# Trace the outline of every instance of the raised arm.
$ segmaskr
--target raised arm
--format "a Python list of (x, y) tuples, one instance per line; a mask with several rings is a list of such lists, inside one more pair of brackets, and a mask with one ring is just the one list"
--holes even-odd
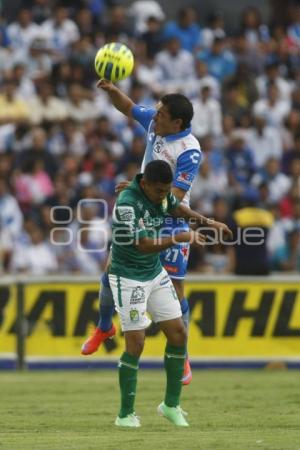
[(128, 117), (132, 117), (132, 109), (136, 104), (125, 94), (117, 87), (111, 82), (103, 79), (102, 79), (97, 82), (97, 87), (103, 89), (109, 96), (113, 105), (122, 113)]

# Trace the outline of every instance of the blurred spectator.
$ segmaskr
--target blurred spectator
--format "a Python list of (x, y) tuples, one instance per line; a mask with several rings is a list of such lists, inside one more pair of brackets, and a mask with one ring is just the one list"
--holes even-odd
[(16, 21), (12, 23), (7, 26), (7, 34), (9, 41), (11, 47), (15, 50), (15, 54), (22, 59), (25, 57), (32, 43), (35, 38), (39, 37), (41, 30), (39, 25), (32, 21), (32, 14), (29, 9), (23, 7), (19, 10)]
[(253, 153), (251, 149), (246, 145), (245, 141), (241, 135), (237, 133), (233, 133), (232, 137), (228, 147), (226, 151), (226, 158), (228, 162), (228, 167), (229, 183), (232, 188), (236, 194), (240, 194), (247, 190), (250, 183), (250, 181), (256, 170)]
[(28, 100), (29, 99), (36, 94), (36, 89), (34, 83), (28, 74), (26, 64), (18, 63), (13, 66), (12, 77), (15, 82), (17, 86), (16, 93), (17, 96), (24, 100)]
[(300, 45), (300, 6), (298, 5), (294, 5), (292, 18), (293, 22), (289, 25), (288, 30), (288, 36), (294, 44), (295, 43), (298, 47), (299, 49)]
[(15, 175), (14, 186), (16, 194), (16, 197), (24, 213), (27, 211), (34, 205), (38, 205), (44, 202), (46, 198), (50, 197), (53, 193), (53, 184), (45, 169), (42, 159), (28, 160), (22, 171), (16, 170)]
[(291, 180), (284, 174), (280, 172), (280, 161), (274, 157), (270, 157), (266, 162), (265, 166), (257, 173), (253, 177), (251, 181), (252, 184), (257, 187), (263, 182), (268, 185), (269, 193), (269, 202), (271, 203), (280, 201), (287, 193), (291, 186)]
[(161, 21), (157, 17), (151, 16), (146, 20), (146, 26), (145, 30), (140, 37), (145, 46), (145, 55), (147, 59), (153, 59), (157, 53), (161, 50), (163, 41)]
[(210, 87), (212, 97), (219, 101), (220, 97), (220, 84), (216, 78), (210, 75), (209, 76), (207, 65), (206, 63), (202, 61), (197, 59), (195, 63), (195, 67), (196, 77), (191, 79), (186, 82), (182, 89), (184, 94), (193, 99), (198, 96), (200, 91), (201, 91), (202, 87), (206, 86)]
[(225, 38), (226, 34), (224, 28), (224, 20), (221, 12), (217, 12), (211, 14), (208, 19), (208, 23), (206, 27), (202, 30), (201, 37), (201, 42), (204, 47), (211, 47), (213, 43), (215, 38)]
[(253, 7), (249, 7), (244, 10), (242, 18), (242, 31), (250, 45), (254, 47), (254, 46), (258, 46), (260, 42), (267, 42), (270, 38), (269, 30), (267, 25), (262, 23), (261, 15), (259, 9)]
[(182, 49), (179, 39), (175, 37), (171, 37), (166, 42), (165, 49), (158, 53), (156, 57), (156, 63), (161, 71), (161, 77), (159, 81), (164, 84), (163, 90), (166, 92), (176, 92), (181, 91), (182, 82), (187, 82), (195, 77), (193, 57), (191, 53), (186, 50)]
[(281, 271), (300, 271), (300, 231), (298, 227), (296, 227), (286, 232), (286, 239), (280, 247), (273, 253), (272, 258), (272, 265), (274, 270)]
[(282, 164), (283, 172), (289, 175), (291, 174), (291, 164), (292, 164), (294, 160), (296, 160), (300, 161), (300, 131), (299, 134), (295, 136), (295, 146), (284, 153), (282, 160)]
[(109, 11), (108, 17), (108, 21), (104, 27), (104, 34), (107, 42), (122, 42), (126, 43), (132, 35), (132, 31), (128, 23), (126, 15), (126, 11), (124, 6), (120, 4), (116, 4), (111, 7)]
[(38, 160), (43, 162), (45, 170), (51, 178), (55, 178), (54, 177), (58, 169), (58, 165), (57, 161), (53, 155), (48, 151), (47, 144), (48, 146), (47, 138), (47, 134), (44, 129), (40, 127), (37, 127), (32, 129), (30, 136), (30, 140), (28, 143), (28, 148), (20, 153), (15, 162), (15, 167), (19, 167), (23, 168)]
[(195, 181), (192, 188), (191, 195), (191, 202), (195, 209), (201, 210), (204, 214), (208, 215), (212, 215), (213, 201), (217, 195), (221, 195), (226, 189), (228, 184), (227, 176), (225, 171), (214, 172), (212, 169), (208, 159), (204, 159), (200, 167), (198, 176)]
[(25, 101), (21, 98), (17, 96), (17, 84), (12, 78), (8, 78), (2, 83), (2, 87), (0, 91), (0, 125), (5, 124), (12, 123), (17, 124), (21, 122), (25, 122), (29, 119), (30, 115), (30, 110), (27, 105)]
[(226, 92), (226, 86), (231, 84), (236, 87), (237, 91), (237, 100), (240, 107), (248, 109), (258, 98), (258, 92), (256, 87), (254, 78), (249, 71), (249, 69), (245, 63), (240, 62), (236, 69), (236, 73), (231, 77), (227, 81), (224, 85), (224, 89)]
[(1, 67), (0, 74), (0, 83), (1, 81), (3, 76), (3, 72), (9, 70), (11, 66), (11, 60), (13, 53), (11, 49), (6, 46), (5, 39), (4, 29), (1, 25), (1, 21), (0, 23), (0, 69)]
[(22, 230), (23, 220), (22, 214), (18, 204), (15, 198), (9, 191), (7, 180), (0, 174), (0, 227), (2, 231), (5, 231), (7, 237), (8, 235), (10, 239), (16, 239)]
[(212, 170), (216, 175), (222, 173), (227, 174), (227, 167), (225, 158), (223, 150), (217, 146), (217, 140), (210, 135), (205, 135), (200, 141), (201, 145), (201, 149), (203, 153), (203, 157), (208, 160)]
[(278, 127), (282, 125), (284, 120), (287, 116), (290, 110), (291, 106), (289, 100), (280, 100), (279, 96), (279, 92), (275, 83), (270, 83), (267, 92), (267, 98), (263, 99), (257, 100), (253, 106), (253, 112), (255, 116), (263, 116), (266, 120), (268, 124), (274, 127)]
[(41, 33), (47, 40), (51, 49), (55, 51), (56, 55), (57, 55), (55, 59), (59, 60), (63, 57), (67, 56), (71, 45), (73, 43), (79, 39), (79, 32), (78, 28), (76, 24), (69, 16), (69, 12), (67, 7), (65, 7), (63, 2), (55, 4), (51, 17), (42, 23), (41, 28)]
[(232, 81), (224, 85), (224, 89), (222, 101), (222, 106), (223, 114), (231, 116), (236, 124), (240, 124), (240, 120), (243, 115), (247, 114), (248, 111), (245, 105), (241, 104), (239, 94), (239, 85), (234, 81)]
[(68, 99), (66, 103), (67, 116), (73, 120), (79, 122), (84, 122), (96, 118), (99, 114), (96, 109), (94, 103), (86, 97), (86, 94), (84, 90), (80, 85), (76, 83), (72, 83), (69, 87), (69, 92)]
[(241, 199), (241, 206), (233, 213), (233, 221), (231, 225), (234, 235), (234, 246), (230, 248), (234, 269), (234, 273), (238, 275), (268, 275), (271, 269), (268, 252), (267, 245), (268, 234), (274, 220), (271, 213), (257, 206), (259, 199), (256, 191), (248, 191)]
[(28, 102), (30, 109), (30, 121), (35, 125), (41, 124), (43, 122), (59, 122), (67, 118), (68, 113), (67, 108), (66, 102), (52, 94), (54, 94), (52, 85), (47, 81), (42, 81), (38, 87), (37, 91), (38, 95), (34, 97)]
[(29, 231), (29, 241), (27, 244), (23, 243), (23, 244), (20, 243), (16, 245), (13, 251), (11, 263), (11, 269), (14, 271), (27, 273), (31, 275), (44, 275), (53, 273), (58, 270), (58, 264), (53, 249), (45, 237), (43, 231), (39, 226), (35, 225)]
[(181, 45), (181, 48), (190, 52), (194, 52), (197, 48), (201, 42), (201, 30), (197, 22), (197, 13), (194, 7), (188, 6), (181, 9), (178, 14), (177, 21), (167, 23), (164, 29), (164, 35), (167, 40), (171, 39), (176, 37), (179, 41)]
[(211, 97), (211, 91), (209, 86), (203, 85), (201, 89), (200, 94), (198, 98), (194, 100), (193, 104), (194, 108), (194, 114), (192, 122), (192, 126), (193, 132), (196, 137), (200, 138), (210, 133), (213, 136), (218, 136), (222, 133), (221, 112), (221, 108), (219, 102), (215, 99)]
[(261, 49), (251, 46), (248, 41), (244, 34), (238, 34), (234, 39), (233, 45), (235, 55), (237, 60), (237, 64), (245, 65), (248, 69), (248, 75), (249, 73), (253, 76), (261, 73), (264, 67), (265, 63), (265, 55)]
[(254, 119), (254, 125), (249, 131), (247, 137), (247, 143), (253, 151), (255, 163), (258, 168), (260, 168), (265, 165), (266, 161), (271, 157), (281, 159), (282, 155), (282, 150), (281, 137), (277, 129), (266, 125), (266, 121), (264, 117), (260, 116), (256, 116)]
[(265, 72), (256, 79), (257, 86), (260, 96), (267, 97), (268, 92), (268, 88), (271, 84), (275, 84), (278, 90), (278, 95), (281, 100), (285, 101), (290, 99), (291, 95), (292, 87), (292, 83), (287, 81), (281, 75), (280, 77), (279, 67), (278, 63), (274, 62), (266, 65)]
[(50, 18), (52, 11), (52, 1), (50, 0), (34, 0), (34, 1), (30, 3), (34, 3), (31, 6), (32, 17), (35, 23), (40, 24), (46, 20)]
[(26, 75), (36, 82), (43, 79), (48, 77), (51, 74), (53, 62), (51, 56), (51, 51), (47, 43), (46, 39), (39, 37), (33, 40), (30, 46), (29, 51), (28, 58), (26, 61)]
[[(216, 243), (217, 239), (214, 235), (210, 238), (208, 237), (207, 241), (208, 243), (203, 262), (204, 266), (202, 270), (206, 273), (221, 274), (226, 274), (231, 273), (234, 267), (233, 266), (234, 260), (233, 262), (232, 254), (229, 243), (224, 241)], [(228, 200), (221, 196), (217, 196), (213, 202), (212, 216), (218, 221), (225, 223), (229, 223), (230, 216), (229, 215), (229, 207)]]
[(222, 82), (228, 77), (233, 74), (236, 68), (236, 61), (235, 57), (231, 51), (225, 49), (225, 44), (224, 39), (220, 37), (216, 37), (213, 42), (211, 49), (206, 49), (200, 52), (198, 56), (201, 61), (205, 62), (208, 66), (208, 70), (209, 74), (215, 77)]
[(139, 0), (133, 2), (130, 6), (128, 12), (129, 16), (131, 17), (134, 24), (135, 30), (138, 34), (145, 33), (149, 30), (149, 18), (156, 20), (154, 21), (162, 22), (165, 18), (165, 14), (159, 2), (152, 0)]
[(78, 28), (78, 30), (81, 36), (85, 36), (90, 35), (93, 33), (94, 29), (94, 20), (92, 12), (90, 8), (86, 6), (82, 6), (78, 11), (76, 11), (75, 17), (75, 21)]

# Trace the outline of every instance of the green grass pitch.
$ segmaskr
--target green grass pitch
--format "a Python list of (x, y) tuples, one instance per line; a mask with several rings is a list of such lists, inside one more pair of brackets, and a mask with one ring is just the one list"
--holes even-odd
[(140, 371), (136, 407), (137, 414), (141, 417), (142, 425), (141, 429), (125, 430), (116, 428), (113, 424), (119, 405), (117, 371), (87, 371), (12, 373), (0, 373), (0, 450), (65, 450), (69, 449), (86, 450), (166, 450), (190, 450), (194, 449), (207, 450), (262, 450), (300, 450), (300, 373), (296, 371), (279, 370), (267, 371), (194, 371), (193, 383), (183, 390), (182, 407), (189, 412), (190, 429), (178, 429), (156, 414), (156, 407), (163, 397), (165, 377), (162, 371)]

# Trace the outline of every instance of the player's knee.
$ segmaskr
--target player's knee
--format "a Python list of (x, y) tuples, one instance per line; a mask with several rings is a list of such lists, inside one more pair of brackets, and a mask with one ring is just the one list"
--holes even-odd
[(172, 334), (169, 338), (168, 340), (170, 344), (177, 346), (183, 346), (186, 344), (187, 338), (187, 332), (185, 327), (182, 321), (179, 321), (177, 325), (174, 328)]
[(142, 354), (144, 346), (144, 337), (141, 337), (133, 339), (126, 343), (126, 351), (130, 354), (134, 356), (138, 357)]

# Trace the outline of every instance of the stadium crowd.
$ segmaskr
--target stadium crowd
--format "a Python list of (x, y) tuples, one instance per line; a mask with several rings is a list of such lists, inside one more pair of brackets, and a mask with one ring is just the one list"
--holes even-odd
[[(15, 17), (8, 21), (3, 14), (0, 19), (0, 273), (26, 272), (31, 274), (68, 273), (99, 274), (105, 265), (110, 237), (110, 219), (115, 198), (115, 185), (120, 181), (132, 178), (139, 171), (145, 147), (145, 132), (138, 124), (126, 118), (113, 108), (104, 92), (96, 88), (97, 79), (94, 70), (94, 59), (97, 49), (107, 42), (124, 42), (134, 51), (135, 65), (133, 76), (118, 85), (137, 103), (152, 107), (163, 93), (182, 92), (192, 100), (194, 106), (193, 133), (200, 141), (204, 158), (192, 192), (192, 206), (204, 214), (229, 223), (239, 223), (237, 212), (250, 205), (257, 212), (268, 212), (268, 220), (262, 220), (266, 229), (266, 247), (269, 269), (276, 271), (300, 271), (300, 5), (292, 7), (288, 23), (263, 23), (260, 11), (252, 7), (246, 8), (240, 19), (239, 33), (228, 33), (221, 12), (205, 19), (190, 5), (179, 11), (175, 20), (169, 20), (158, 1), (135, 1), (128, 9), (120, 4), (103, 0), (54, 3), (50, 0), (32, 0), (16, 12)], [(235, 246), (222, 244), (191, 250), (190, 270), (207, 273), (238, 273)], [(258, 214), (252, 214), (250, 222), (254, 225)]]

